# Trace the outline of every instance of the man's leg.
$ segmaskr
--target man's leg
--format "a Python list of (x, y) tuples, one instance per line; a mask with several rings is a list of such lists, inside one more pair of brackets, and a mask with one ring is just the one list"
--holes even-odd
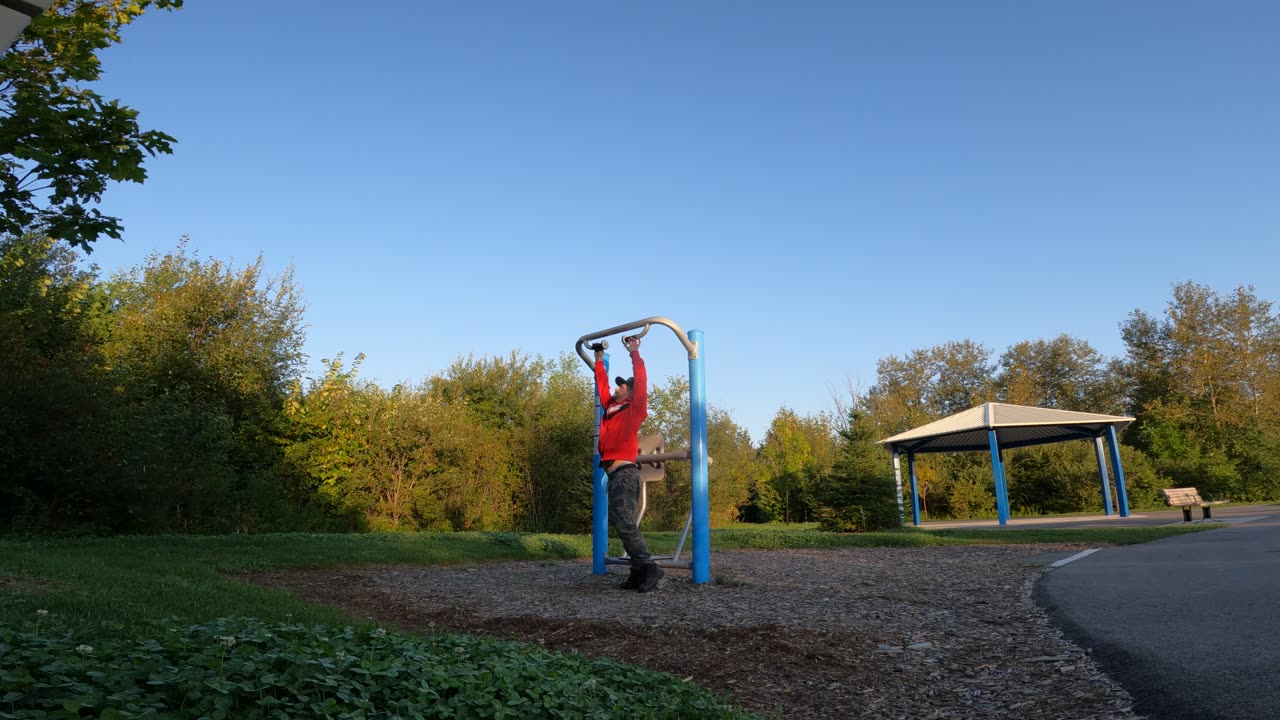
[(609, 477), (608, 489), (609, 501), (609, 519), (619, 536), (634, 568), (651, 563), (651, 555), (635, 521), (639, 496), (640, 471), (636, 465), (629, 465), (614, 471)]

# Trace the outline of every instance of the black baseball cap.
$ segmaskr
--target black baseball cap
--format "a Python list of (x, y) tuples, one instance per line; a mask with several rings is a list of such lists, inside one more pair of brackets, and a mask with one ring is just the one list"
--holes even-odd
[(615, 378), (615, 384), (619, 386), (625, 384), (633, 388), (634, 388), (634, 377), (628, 378), (624, 378), (619, 376)]

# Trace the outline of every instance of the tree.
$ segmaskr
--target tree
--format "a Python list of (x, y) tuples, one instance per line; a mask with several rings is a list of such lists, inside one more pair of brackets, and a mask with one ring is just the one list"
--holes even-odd
[(445, 492), (442, 468), (437, 457), (439, 424), (434, 422), (442, 414), (439, 408), (431, 407), (428, 397), (405, 386), (397, 386), (389, 391), (369, 385), (362, 394), (357, 419), (360, 462), (354, 467), (353, 483), (369, 500), (370, 518), (379, 521), (372, 526), (376, 529), (383, 523), (392, 530), (439, 526), (445, 519), (443, 496)]
[(591, 465), (595, 398), (593, 380), (581, 371), (580, 360), (576, 355), (565, 354), (549, 365), (542, 383), (531, 431), (532, 435), (524, 465), (528, 484), (525, 494), (530, 498), (520, 525), (531, 530), (549, 532), (584, 532), (590, 529), (592, 512), (593, 470)]
[(1063, 334), (1051, 340), (1022, 341), (1010, 346), (999, 359), (1000, 371), (996, 379), (1000, 397), (1008, 403), (1090, 412), (1120, 412), (1121, 389), (1112, 375), (1106, 359), (1085, 341)]
[(142, 265), (116, 275), (105, 287), (110, 301), (111, 325), (104, 349), (109, 365), (128, 372), (131, 383), (190, 392), (202, 400), (222, 405), (239, 426), (260, 430), (270, 425), (290, 384), (302, 367), (303, 305), (290, 268), (277, 277), (267, 276), (262, 256), (243, 268), (234, 268), (230, 262), (201, 258), (188, 249), (185, 237), (174, 252), (151, 255)]
[(77, 269), (75, 254), (64, 245), (39, 235), (0, 236), (0, 378), (0, 526), (20, 525), (36, 530), (76, 523), (83, 506), (78, 499), (80, 478), (95, 465), (95, 450), (86, 443), (107, 421), (109, 392), (101, 372), (92, 318), (98, 308), (93, 272)]
[[(813, 502), (812, 489), (817, 478), (829, 471), (835, 455), (834, 425), (826, 414), (802, 416), (785, 407), (778, 411), (766, 434), (760, 453), (769, 477), (767, 482), (781, 502), (780, 512), (777, 516), (787, 522), (808, 520)], [(758, 489), (756, 495), (763, 500), (769, 497)]]
[(1260, 299), (1252, 287), (1239, 287), (1227, 296), (1199, 283), (1186, 282), (1175, 285), (1162, 319), (1136, 310), (1122, 329), (1128, 352), (1122, 367), (1129, 394), (1130, 409), (1138, 419), (1125, 435), (1151, 456), (1158, 471), (1176, 483), (1194, 485), (1213, 497), (1257, 498), (1274, 493), (1275, 482), (1270, 469), (1279, 465), (1280, 406), (1280, 321), (1271, 302)]
[(518, 429), (528, 426), (534, 417), (542, 383), (548, 370), (548, 363), (540, 358), (531, 358), (513, 351), (506, 357), (466, 357), (455, 360), (444, 373), (432, 379), (429, 389), (432, 395), (445, 405), (466, 405), (479, 421), (496, 430)]
[(856, 408), (850, 411), (846, 428), (840, 432), (840, 442), (837, 457), (830, 471), (820, 476), (815, 483), (813, 494), (822, 529), (837, 532), (863, 532), (899, 527), (901, 520), (897, 504), (896, 487), (887, 453), (876, 442), (877, 431), (864, 410)]
[(65, 244), (38, 235), (0, 240), (0, 377), (0, 408), (0, 483), (0, 521), (35, 531), (82, 527), (129, 532), (169, 530), (226, 530), (238, 526), (227, 509), (236, 477), (231, 464), (233, 421), (217, 406), (196, 402), (160, 382), (136, 386), (128, 364), (109, 364), (105, 349), (113, 318), (108, 295), (93, 271), (76, 268), (76, 256)]
[(513, 353), (505, 357), (460, 358), (443, 373), (429, 380), (428, 393), (444, 407), (464, 410), (479, 447), (489, 447), (490, 440), (508, 451), (501, 467), (487, 473), (477, 471), (476, 478), (486, 482), (494, 477), (505, 478), (501, 495), (507, 498), (509, 511), (516, 513), (513, 522), (520, 528), (543, 531), (584, 530), (590, 526), (592, 475), (590, 462), (593, 425), (594, 384), (578, 370), (577, 357), (566, 354), (553, 361)]
[(119, 239), (124, 227), (119, 219), (94, 208), (111, 182), (144, 182), (147, 176), (143, 165), (148, 156), (171, 153), (175, 139), (161, 132), (139, 128), (137, 111), (115, 100), (104, 98), (90, 87), (101, 75), (100, 51), (121, 41), (120, 31), (150, 8), (179, 9), (183, 0), (59, 0), (45, 13), (35, 18), (0, 61), (0, 233), (19, 235), (32, 227), (87, 251), (101, 235)]
[[(301, 369), (304, 307), (289, 269), (277, 277), (267, 276), (262, 258), (240, 269), (225, 261), (200, 258), (188, 250), (185, 240), (174, 252), (151, 255), (142, 265), (117, 274), (102, 287), (108, 301), (102, 355), (122, 403), (168, 411), (181, 406), (208, 426), (225, 425), (233, 483), (221, 492), (219, 517), (237, 517), (232, 526), (246, 531), (269, 507), (279, 510), (281, 480), (273, 474), (282, 457), (277, 441), (278, 419), (287, 391)], [(219, 475), (210, 466), (182, 463), (169, 478), (174, 487), (197, 487)], [(179, 511), (177, 498), (171, 511)]]
[(303, 392), (297, 383), (285, 407), (286, 425), (283, 432), (288, 462), (303, 479), (300, 485), (324, 497), (331, 515), (357, 522), (355, 527), (379, 530), (511, 530), (522, 508), (518, 450), (507, 442), (508, 435), (483, 423), (474, 408), (461, 401), (446, 403), (435, 386), (440, 377), (418, 386), (400, 385), (388, 390), (355, 378), (357, 367), (345, 372), (340, 359), (326, 363), (326, 374)]
[(1164, 328), (1165, 339), (1172, 351), (1170, 355), (1173, 374), (1181, 392), (1209, 413), (1208, 419), (1216, 429), (1220, 429), (1233, 393), (1231, 378), (1230, 346), (1222, 326), (1221, 305), (1216, 293), (1208, 287), (1188, 282), (1174, 286), (1174, 297), (1167, 307), (1167, 321)]
[(930, 395), (932, 391), (934, 369), (930, 350), (915, 350), (904, 357), (890, 356), (877, 360), (877, 380), (867, 393), (866, 404), (873, 420), (885, 436), (900, 433), (935, 419), (935, 413)]
[(782, 501), (780, 518), (785, 522), (791, 522), (795, 516), (793, 511), (801, 494), (804, 480), (804, 473), (809, 464), (811, 447), (807, 435), (802, 429), (800, 416), (786, 407), (779, 409), (766, 433), (761, 449), (761, 455), (771, 476), (768, 482)]
[(361, 429), (356, 411), (364, 388), (357, 377), (364, 355), (357, 355), (349, 370), (344, 367), (343, 356), (340, 352), (334, 359), (321, 359), (325, 371), (322, 377), (310, 381), (307, 388), (299, 377), (291, 381), (278, 427), (278, 439), (283, 449), (283, 473), (288, 493), (297, 501), (293, 513), (309, 517), (304, 526), (325, 526), (328, 519), (338, 521), (333, 529), (351, 531), (368, 529), (368, 512), (363, 503), (351, 502), (348, 486), (361, 456)]
[(994, 383), (990, 349), (979, 343), (967, 340), (948, 342), (933, 348), (931, 354), (934, 367), (934, 377), (932, 391), (935, 417), (944, 417), (970, 408), (994, 399)]
[(868, 390), (866, 405), (876, 425), (887, 434), (894, 434), (972, 407), (994, 399), (994, 382), (990, 349), (969, 339), (944, 343), (931, 348), (915, 350), (901, 358), (894, 356), (883, 358), (877, 363), (877, 382)]
[(741, 514), (741, 507), (749, 501), (751, 488), (766, 477), (766, 471), (746, 429), (736, 423), (728, 412), (711, 406), (708, 410), (708, 453), (713, 461), (708, 470), (710, 519), (713, 526), (739, 521)]
[(1237, 411), (1241, 416), (1276, 430), (1280, 430), (1280, 317), (1273, 313), (1273, 303), (1258, 298), (1253, 287), (1237, 287), (1233, 294), (1219, 301), (1219, 315), (1228, 348), (1229, 374), (1236, 389), (1239, 405)]

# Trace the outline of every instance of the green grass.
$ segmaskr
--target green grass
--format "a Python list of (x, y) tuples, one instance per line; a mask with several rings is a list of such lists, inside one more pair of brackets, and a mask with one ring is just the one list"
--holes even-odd
[[(0, 582), (0, 624), (27, 618), (37, 609), (47, 609), (72, 624), (84, 626), (174, 617), (200, 622), (222, 617), (249, 616), (267, 620), (333, 624), (351, 623), (352, 618), (285, 593), (249, 585), (228, 575), (241, 571), (291, 567), (355, 566), (376, 563), (401, 564), (464, 564), (509, 560), (551, 560), (590, 556), (589, 536), (506, 533), (426, 533), (349, 535), (297, 534), (218, 536), (162, 536), (97, 539), (0, 540), (0, 575), (13, 578), (7, 586)], [(712, 531), (712, 549), (842, 548), (847, 547), (917, 547), (983, 543), (1033, 543), (1056, 542), (1124, 544), (1141, 543), (1208, 527), (1167, 527), (1120, 529), (1005, 529), (905, 530), (862, 534), (828, 534), (806, 526), (756, 526), (736, 526)], [(670, 553), (678, 542), (678, 532), (652, 532), (645, 534), (655, 552)], [(615, 540), (611, 552), (622, 551)]]
[(18, 579), (10, 586), (19, 592), (0, 603), (0, 623), (12, 622), (38, 609), (47, 609), (74, 624), (96, 624), (101, 621), (120, 622), (169, 617), (201, 621), (230, 616), (252, 616), (270, 620), (333, 624), (351, 622), (345, 615), (280, 592), (255, 587), (226, 576), (228, 572), (288, 567), (313, 567), (381, 563), (456, 564), (523, 559), (556, 559), (589, 553), (589, 540), (570, 536), (559, 539), (507, 534), (458, 533), (409, 535), (391, 534), (353, 535), (299, 534), (272, 535), (127, 537), (107, 539), (0, 541), (0, 574)]

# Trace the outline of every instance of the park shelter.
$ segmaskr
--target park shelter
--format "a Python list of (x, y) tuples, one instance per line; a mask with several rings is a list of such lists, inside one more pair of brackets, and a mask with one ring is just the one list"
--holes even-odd
[(0, 0), (0, 39), (3, 48), (8, 48), (20, 35), (32, 19), (40, 15), (52, 5), (53, 0)]
[(1110, 516), (1113, 512), (1103, 440), (1107, 441), (1116, 490), (1116, 505), (1121, 517), (1129, 517), (1129, 510), (1124, 475), (1120, 459), (1117, 432), (1124, 429), (1135, 418), (1001, 403), (987, 403), (879, 441), (892, 454), (900, 513), (904, 510), (900, 456), (906, 453), (912, 501), (913, 525), (920, 525), (920, 506), (914, 456), (921, 453), (950, 453), (989, 450), (992, 460), (999, 524), (1006, 525), (1010, 514), (1003, 457), (1003, 450), (1073, 440), (1092, 440), (1095, 446), (1105, 513)]

